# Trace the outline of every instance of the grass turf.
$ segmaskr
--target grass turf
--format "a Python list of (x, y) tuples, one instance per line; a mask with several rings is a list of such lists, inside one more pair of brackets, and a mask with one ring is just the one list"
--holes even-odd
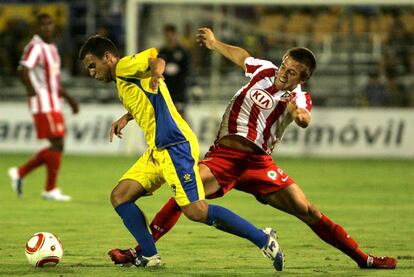
[[(59, 182), (63, 191), (74, 198), (71, 203), (56, 203), (42, 200), (40, 196), (44, 181), (44, 168), (34, 172), (25, 179), (24, 196), (20, 200), (12, 193), (6, 173), (8, 167), (22, 163), (29, 155), (0, 153), (0, 204), (0, 276), (143, 276), (344, 276), (414, 276), (414, 182), (414, 166), (412, 160), (362, 160), (280, 159), (279, 164), (301, 187), (309, 199), (333, 220), (342, 225), (359, 243), (363, 250), (376, 255), (391, 255), (400, 259), (395, 271), (381, 270), (359, 270), (353, 261), (337, 250), (321, 241), (307, 226), (295, 218), (256, 201), (254, 197), (232, 190), (226, 197), (212, 201), (232, 210), (261, 228), (269, 226), (277, 229), (280, 243), (286, 258), (285, 272), (275, 273), (271, 265), (250, 242), (221, 232), (209, 226), (191, 222), (183, 217), (172, 231), (158, 242), (158, 249), (166, 266), (156, 269), (122, 268), (113, 265), (105, 252), (115, 247), (125, 248), (136, 245), (109, 203), (109, 195), (118, 178), (135, 161), (135, 157), (64, 156)], [(47, 231), (57, 234), (61, 239), (64, 246), (64, 258), (56, 268), (34, 269), (27, 263), (24, 253), (25, 242), (34, 232)], [(163, 186), (153, 197), (146, 197), (138, 201), (150, 220), (171, 194), (167, 186)]]

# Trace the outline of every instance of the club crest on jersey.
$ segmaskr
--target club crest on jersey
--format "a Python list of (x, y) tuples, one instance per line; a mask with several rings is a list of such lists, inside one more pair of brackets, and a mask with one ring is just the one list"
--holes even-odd
[(277, 176), (277, 173), (274, 171), (268, 171), (267, 174), (268, 177), (273, 180), (276, 180)]
[(187, 173), (183, 175), (184, 182), (187, 183), (192, 181), (191, 174)]
[(280, 101), (285, 102), (289, 102), (293, 97), (292, 93), (288, 91), (284, 92), (280, 97)]
[(274, 100), (270, 94), (265, 91), (256, 89), (258, 90), (253, 90), (249, 91), (249, 96), (252, 101), (261, 108), (266, 110), (269, 109), (273, 108), (275, 103)]

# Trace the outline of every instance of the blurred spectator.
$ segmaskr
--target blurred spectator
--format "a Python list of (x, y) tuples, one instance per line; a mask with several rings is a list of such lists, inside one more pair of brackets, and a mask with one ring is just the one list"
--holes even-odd
[(381, 65), (381, 75), (386, 76), (384, 77), (401, 75), (405, 72), (404, 71), (401, 64), (398, 59), (392, 51), (385, 50), (381, 57), (380, 63)]
[(364, 100), (368, 106), (377, 107), (379, 107), (386, 106), (389, 98), (388, 96), (388, 92), (385, 84), (381, 82), (379, 76), (378, 72), (370, 72), (368, 76), (369, 76), (368, 81), (363, 90), (363, 94)]
[(0, 68), (1, 75), (5, 77), (6, 84), (10, 81), (12, 77), (15, 77), (17, 73), (17, 67), (19, 63), (21, 52), (23, 51), (24, 45), (27, 41), (30, 34), (30, 30), (29, 25), (25, 20), (18, 18), (14, 18), (7, 21), (5, 30), (0, 35), (1, 42), (0, 45)]
[(397, 76), (393, 75), (389, 75), (387, 79), (387, 89), (389, 93), (389, 104), (387, 105), (394, 107), (406, 107), (410, 106), (410, 93), (407, 87), (406, 87), (398, 80)]
[[(411, 48), (414, 43), (414, 38), (413, 34), (406, 29), (405, 24), (401, 20), (400, 16), (394, 16), (390, 28), (390, 33), (388, 34), (388, 38), (384, 45), (386, 46), (386, 51), (387, 55), (386, 59), (396, 59), (393, 61), (386, 61), (394, 64), (392, 65), (387, 64), (385, 68), (387, 77), (398, 68), (398, 74), (404, 75), (410, 73), (412, 65), (410, 55), (411, 57)], [(397, 65), (399, 67), (394, 67), (393, 65)]]
[(183, 48), (180, 44), (178, 40), (175, 26), (171, 24), (164, 25), (165, 45), (160, 50), (160, 56), (166, 60), (166, 65), (164, 75), (166, 84), (168, 85), (172, 99), (180, 114), (184, 117), (185, 115), (185, 108), (188, 101), (187, 90), (187, 80), (190, 64), (190, 55), (187, 49)]

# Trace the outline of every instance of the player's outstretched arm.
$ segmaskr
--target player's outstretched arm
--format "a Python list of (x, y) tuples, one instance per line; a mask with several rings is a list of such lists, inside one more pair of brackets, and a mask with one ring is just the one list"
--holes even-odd
[(133, 119), (132, 115), (129, 113), (127, 113), (125, 114), (111, 125), (110, 136), (110, 142), (114, 141), (113, 140), (113, 136), (115, 135), (119, 138), (122, 139), (122, 129), (127, 125), (129, 121)]
[(215, 38), (214, 34), (211, 29), (203, 27), (198, 29), (197, 38), (197, 42), (201, 45), (199, 46), (204, 46), (209, 49), (216, 51), (244, 69), (246, 68), (244, 63), (246, 58), (250, 56), (250, 55), (245, 49), (227, 44), (220, 41)]

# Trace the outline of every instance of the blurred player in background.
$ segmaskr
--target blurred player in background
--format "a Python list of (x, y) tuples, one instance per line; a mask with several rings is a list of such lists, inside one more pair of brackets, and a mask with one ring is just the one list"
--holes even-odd
[[(200, 28), (198, 35), (199, 44), (216, 51), (244, 69), (246, 77), (250, 78), (249, 82), (238, 91), (230, 102), (224, 114), (216, 141), (199, 166), (207, 198), (215, 198), (223, 195), (233, 188), (252, 194), (262, 203), (266, 204), (295, 216), (307, 224), (321, 239), (342, 251), (354, 260), (362, 268), (373, 268), (394, 269), (397, 262), (394, 258), (372, 256), (363, 252), (342, 226), (337, 224), (320, 212), (316, 206), (309, 202), (300, 188), (287, 174), (272, 161), (271, 154), (276, 144), (280, 142), (287, 127), (293, 121), (302, 128), (306, 128), (310, 123), (312, 102), (309, 93), (302, 90), (302, 86), (311, 76), (316, 67), (316, 61), (312, 52), (305, 48), (290, 48), (283, 57), (279, 68), (269, 61), (254, 58), (244, 49), (224, 43), (216, 39), (212, 31), (207, 28)], [(173, 198), (167, 203), (157, 214), (150, 226), (155, 240), (172, 228), (182, 213)], [(139, 245), (134, 249), (123, 250), (117, 249), (111, 250), (113, 262), (124, 264), (129, 262), (139, 250)]]
[(28, 99), (29, 109), (33, 117), (38, 139), (48, 139), (50, 146), (41, 150), (23, 165), (19, 167), (10, 168), (8, 172), (12, 182), (12, 187), (18, 196), (22, 195), (23, 178), (32, 171), (42, 165), (45, 165), (47, 170), (47, 178), (45, 187), (41, 197), (48, 200), (65, 201), (70, 201), (71, 197), (63, 194), (57, 186), (57, 180), (61, 163), (61, 159), (64, 148), (64, 140), (65, 130), (62, 109), (61, 97), (67, 100), (74, 114), (78, 113), (79, 109), (78, 103), (69, 95), (64, 90), (61, 85), (61, 63), (59, 54), (56, 45), (54, 44), (55, 32), (55, 26), (51, 16), (45, 13), (40, 13), (37, 17), (37, 33), (25, 48), (18, 70), (22, 81), (26, 88)]
[(187, 81), (190, 63), (190, 52), (181, 46), (178, 40), (176, 28), (173, 24), (168, 24), (164, 26), (165, 44), (159, 51), (159, 55), (164, 58), (166, 62), (166, 66), (164, 74), (165, 82), (173, 93), (171, 95), (173, 101), (179, 113), (185, 118), (185, 108), (188, 102), (187, 89)]
[(122, 130), (130, 120), (134, 120), (142, 129), (149, 148), (119, 180), (111, 194), (111, 202), (115, 210), (122, 219), (126, 227), (141, 246), (141, 251), (132, 262), (137, 266), (160, 266), (161, 260), (152, 237), (149, 231), (144, 214), (135, 202), (141, 197), (150, 194), (157, 189), (164, 183), (168, 184), (174, 192), (177, 203), (186, 216), (191, 220), (211, 225), (223, 231), (248, 239), (262, 250), (264, 254), (274, 261), (274, 267), (280, 271), (283, 266), (283, 256), (277, 244), (275, 233), (270, 227), (262, 231), (230, 211), (220, 206), (208, 204), (204, 199), (204, 191), (199, 172), (198, 165), (199, 147), (196, 137), (188, 125), (182, 118), (174, 106), (167, 87), (163, 80), (163, 75), (165, 68), (165, 61), (158, 57), (158, 51), (153, 47), (137, 54), (120, 58), (116, 46), (108, 39), (98, 35), (90, 37), (83, 45), (80, 50), (79, 56), (90, 76), (100, 81), (116, 83), (119, 97), (128, 113), (113, 123), (110, 133), (111, 142), (114, 135), (122, 139)]

